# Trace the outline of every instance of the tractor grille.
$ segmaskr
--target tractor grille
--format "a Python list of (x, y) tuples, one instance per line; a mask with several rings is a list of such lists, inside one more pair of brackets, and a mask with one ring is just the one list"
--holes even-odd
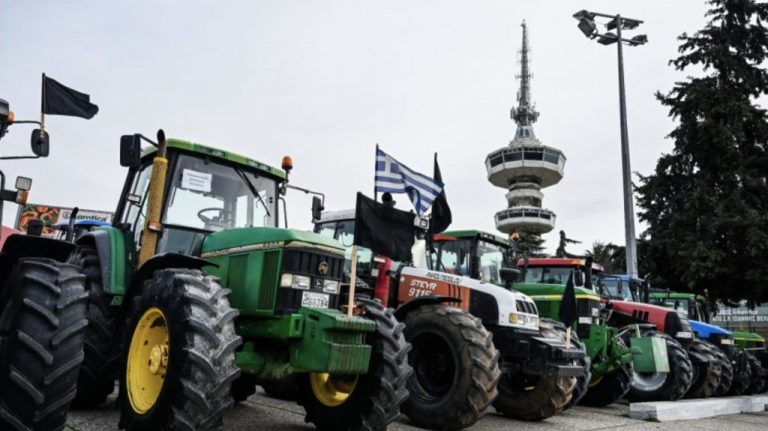
[(592, 311), (593, 309), (600, 310), (600, 305), (598, 300), (590, 299), (577, 299), (577, 311), (579, 317), (595, 317)]
[(280, 256), (280, 251), (269, 251), (264, 254), (262, 269), (261, 285), (262, 287), (258, 301), (258, 305), (260, 309), (272, 309), (274, 306), (276, 292), (278, 287), (279, 269), (278, 264)]
[[(323, 281), (328, 279), (341, 281), (343, 273), (344, 258), (340, 255), (313, 248), (289, 248), (284, 251), (282, 273), (288, 273), (307, 276), (311, 279), (309, 291), (316, 292), (323, 292)], [(286, 314), (295, 312), (300, 308), (304, 290), (288, 288), (278, 288), (277, 314)], [(338, 309), (339, 295), (330, 294), (329, 308)], [(319, 269), (323, 261), (327, 264), (327, 274), (321, 274)]]
[(518, 311), (530, 314), (538, 314), (537, 311), (535, 304), (533, 302), (520, 300), (516, 300), (516, 305), (517, 311)]

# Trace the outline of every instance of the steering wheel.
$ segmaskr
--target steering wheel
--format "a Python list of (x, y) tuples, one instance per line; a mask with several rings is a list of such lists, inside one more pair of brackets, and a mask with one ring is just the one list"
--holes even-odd
[[(211, 208), (204, 208), (197, 212), (197, 216), (207, 225), (212, 224), (220, 225), (225, 224), (229, 224), (234, 218), (234, 214), (230, 211), (223, 208), (209, 207)], [(218, 216), (210, 217), (204, 215), (204, 213), (211, 211), (218, 211)]]

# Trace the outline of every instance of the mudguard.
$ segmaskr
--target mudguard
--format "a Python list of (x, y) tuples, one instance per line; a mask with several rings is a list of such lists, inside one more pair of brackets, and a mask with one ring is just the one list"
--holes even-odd
[(32, 236), (20, 234), (14, 234), (7, 237), (3, 245), (3, 249), (0, 253), (0, 288), (4, 284), (5, 280), (18, 259), (26, 257), (37, 257), (48, 258), (60, 261), (66, 261), (71, 252), (74, 250), (74, 245), (65, 241), (44, 237)]
[(125, 232), (117, 228), (108, 227), (94, 230), (83, 235), (75, 242), (79, 246), (90, 246), (96, 249), (99, 259), (102, 286), (107, 293), (117, 296), (124, 295), (130, 282), (130, 271), (127, 270), (130, 264), (129, 251), (127, 245), (132, 242), (126, 240)]
[(460, 303), (461, 299), (453, 297), (428, 295), (416, 298), (409, 301), (404, 304), (395, 311), (394, 314), (397, 320), (403, 323), (408, 313), (422, 306), (431, 304), (454, 303)]

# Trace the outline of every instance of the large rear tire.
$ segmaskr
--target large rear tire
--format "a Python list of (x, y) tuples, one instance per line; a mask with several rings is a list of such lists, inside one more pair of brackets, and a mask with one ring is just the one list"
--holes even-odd
[(241, 343), (241, 338), (235, 334), (234, 319), (239, 313), (230, 307), (228, 299), (229, 291), (221, 287), (215, 278), (203, 275), (200, 270), (180, 269), (165, 269), (156, 271), (151, 278), (145, 281), (141, 293), (133, 299), (123, 342), (123, 363), (120, 381), (121, 427), (132, 431), (155, 430), (221, 430), (223, 411), (232, 406), (231, 383), (241, 374), (235, 363), (235, 350)]
[[(507, 373), (503, 373), (498, 385), (498, 395), (493, 405), (497, 411), (508, 417), (529, 421), (539, 421), (551, 417), (563, 410), (571, 401), (577, 382), (576, 377), (560, 377), (549, 374), (532, 379)], [(540, 333), (542, 337), (556, 340), (566, 343), (566, 329), (561, 323), (547, 320), (541, 322)], [(571, 347), (583, 346), (578, 341), (571, 338)]]
[(0, 397), (0, 430), (47, 431), (64, 429), (70, 403), (75, 398), (77, 377), (83, 358), (83, 344), (86, 325), (86, 309), (88, 296), (84, 288), (84, 278), (74, 266), (39, 258), (22, 258), (16, 262), (0, 291)]
[[(580, 404), (595, 407), (603, 407), (613, 403), (622, 398), (627, 394), (630, 389), (633, 371), (632, 362), (628, 362), (615, 370), (603, 376), (593, 376), (586, 394), (582, 399)], [(625, 347), (625, 342), (617, 336), (616, 340), (619, 345)]]
[(481, 418), (498, 394), (497, 387), (501, 373), (499, 366), (499, 354), (493, 344), (492, 337), (479, 319), (458, 308), (442, 305), (424, 305), (412, 311), (406, 316), (405, 336), (412, 346), (409, 361), (415, 371), (408, 382), (409, 399), (403, 406), (403, 412), (417, 426), (430, 429), (453, 430), (469, 427)]
[(746, 392), (750, 385), (752, 375), (750, 366), (746, 351), (739, 349), (736, 355), (734, 367), (734, 377), (730, 388), (727, 394), (729, 396), (738, 396), (743, 394)]
[(744, 394), (748, 395), (757, 394), (762, 392), (766, 383), (766, 377), (762, 375), (764, 372), (761, 362), (752, 354), (748, 352), (747, 358), (751, 372), (751, 378), (750, 383)]
[(641, 334), (645, 337), (652, 336), (664, 339), (666, 346), (668, 363), (671, 370), (667, 373), (641, 373), (633, 372), (632, 384), (627, 396), (628, 400), (632, 402), (659, 401), (673, 401), (681, 399), (689, 389), (692, 383), (693, 373), (692, 365), (686, 351), (679, 342), (667, 334), (654, 330), (646, 330)]
[(85, 334), (84, 352), (85, 356), (78, 379), (77, 394), (73, 403), (74, 408), (94, 408), (104, 403), (109, 395), (113, 393), (115, 388), (115, 382), (119, 373), (119, 343), (121, 338), (119, 308), (111, 305), (112, 297), (103, 290), (98, 254), (90, 245), (79, 248), (67, 261), (81, 268), (81, 272), (85, 275), (86, 290), (90, 297), (87, 313), (88, 324)]
[(391, 309), (384, 308), (377, 300), (357, 299), (364, 307), (364, 316), (376, 322), (378, 330), (366, 336), (366, 341), (373, 347), (368, 373), (364, 375), (332, 375), (321, 373), (309, 373), (298, 377), (298, 403), (304, 407), (306, 413), (305, 421), (313, 424), (321, 431), (382, 431), (400, 415), (400, 407), (408, 396), (407, 383), (412, 371), (408, 361), (409, 349), (403, 331), (404, 325), (397, 321)]
[(719, 397), (726, 396), (732, 386), (734, 378), (734, 370), (730, 359), (720, 348), (715, 346), (715, 352), (721, 364), (721, 377), (720, 384), (715, 392), (714, 396)]
[(698, 354), (706, 359), (706, 362), (698, 365), (694, 364), (693, 369), (694, 371), (693, 382), (684, 398), (707, 398), (712, 397), (719, 386), (722, 372), (719, 360), (714, 350), (716, 348), (709, 343), (699, 339), (695, 339), (689, 348), (689, 352)]

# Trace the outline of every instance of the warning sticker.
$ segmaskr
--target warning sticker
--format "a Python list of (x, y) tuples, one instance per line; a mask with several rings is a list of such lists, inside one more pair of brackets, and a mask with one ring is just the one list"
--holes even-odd
[(181, 187), (185, 189), (202, 192), (210, 192), (211, 190), (212, 174), (187, 169), (183, 169), (182, 182)]

